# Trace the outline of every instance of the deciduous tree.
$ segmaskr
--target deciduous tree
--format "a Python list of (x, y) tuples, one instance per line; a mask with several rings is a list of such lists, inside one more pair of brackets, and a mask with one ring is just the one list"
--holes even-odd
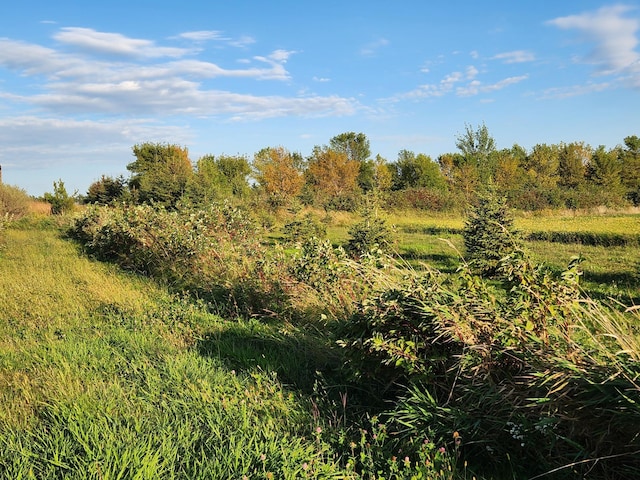
[(326, 208), (350, 209), (355, 207), (355, 199), (358, 189), (357, 180), (360, 166), (358, 161), (349, 158), (347, 154), (327, 147), (315, 147), (306, 171), (307, 182), (312, 189), (319, 204)]
[(303, 173), (304, 162), (302, 156), (296, 153), (292, 153), (282, 147), (268, 147), (257, 152), (254, 157), (253, 167), (254, 171), (254, 176), (257, 181), (266, 194), (271, 205), (276, 206), (284, 205), (293, 198), (300, 194), (304, 182)]

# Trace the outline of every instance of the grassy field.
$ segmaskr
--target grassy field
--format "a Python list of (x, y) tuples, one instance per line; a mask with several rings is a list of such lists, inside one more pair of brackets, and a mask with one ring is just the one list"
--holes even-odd
[[(1, 232), (0, 263), (0, 479), (88, 478), (187, 479), (208, 478), (408, 478), (472, 478), (473, 474), (441, 450), (442, 445), (425, 442), (419, 462), (399, 450), (375, 416), (384, 406), (373, 404), (371, 392), (355, 387), (340, 369), (346, 358), (316, 320), (294, 324), (276, 319), (224, 319), (211, 313), (207, 304), (170, 293), (167, 288), (149, 279), (121, 271), (115, 266), (90, 260), (49, 221), (25, 221)], [(639, 249), (636, 245), (606, 246), (544, 241), (526, 241), (534, 257), (562, 270), (573, 255), (584, 255), (585, 287), (592, 296), (613, 297), (623, 302), (640, 304)], [(389, 217), (398, 234), (397, 251), (414, 267), (423, 262), (444, 272), (454, 272), (461, 261), (463, 219), (405, 214)], [(518, 218), (515, 225), (523, 231), (574, 231), (621, 235), (640, 235), (640, 217), (634, 214), (608, 217), (549, 218)], [(328, 234), (334, 243), (344, 243), (353, 217), (343, 214), (328, 224)]]
[[(62, 239), (56, 227), (25, 226), (4, 231), (0, 259), (0, 479), (99, 478), (111, 479), (314, 478), (360, 478), (352, 472), (355, 464), (390, 452), (381, 445), (382, 431), (376, 437), (347, 427), (347, 415), (353, 401), (340, 392), (318, 392), (318, 371), (329, 372), (343, 360), (317, 336), (286, 323), (236, 319), (230, 322), (208, 312), (205, 306), (173, 296), (152, 281), (118, 271), (117, 267), (85, 259), (74, 244)], [(404, 462), (396, 462), (388, 453), (388, 470), (403, 479)], [(451, 472), (445, 467), (435, 478), (450, 478)]]
[[(591, 295), (598, 297), (613, 297), (627, 304), (640, 304), (640, 214), (579, 215), (566, 213), (540, 216), (515, 216), (515, 227), (525, 240), (525, 245), (537, 262), (543, 262), (561, 272), (573, 257), (583, 257), (584, 287)], [(406, 212), (401, 214), (392, 214), (387, 217), (388, 223), (395, 226), (397, 238), (396, 250), (400, 256), (417, 268), (422, 262), (444, 272), (454, 272), (464, 259), (464, 245), (461, 233), (464, 226), (464, 218), (452, 216), (429, 216)], [(330, 237), (338, 244), (348, 239), (348, 228), (343, 226), (328, 230)], [(555, 241), (529, 239), (534, 235), (542, 238), (551, 237), (555, 233)], [(616, 244), (615, 239), (623, 238), (622, 244)]]

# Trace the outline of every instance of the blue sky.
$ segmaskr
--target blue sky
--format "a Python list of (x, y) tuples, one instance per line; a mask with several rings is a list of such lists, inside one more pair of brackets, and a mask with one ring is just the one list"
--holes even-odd
[(610, 148), (622, 143), (625, 136), (640, 135), (640, 1), (609, 2), (585, 0), (541, 1), (344, 1), (168, 1), (112, 0), (108, 2), (20, 0), (3, 9), (0, 18), (0, 163), (5, 183), (20, 186), (35, 196), (52, 190), (53, 182), (61, 178), (69, 190), (83, 192), (103, 174), (129, 176), (125, 166), (133, 160), (131, 146), (144, 142), (176, 143), (188, 147), (193, 161), (206, 154), (248, 155), (268, 146), (282, 146), (307, 156), (315, 145), (327, 145), (331, 137), (349, 131), (366, 133), (373, 152), (393, 162), (402, 148), (433, 156), (455, 151), (455, 141), (468, 125), (486, 124), (499, 149), (518, 143), (528, 150), (536, 144), (581, 141)]

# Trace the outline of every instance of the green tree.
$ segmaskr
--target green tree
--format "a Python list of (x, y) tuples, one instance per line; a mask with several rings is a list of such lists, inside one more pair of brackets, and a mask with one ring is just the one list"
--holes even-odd
[(246, 157), (242, 156), (232, 156), (222, 155), (217, 158), (216, 163), (226, 182), (228, 183), (232, 195), (239, 198), (244, 198), (250, 193), (250, 188), (248, 180), (251, 173), (251, 167)]
[(621, 172), (621, 178), (626, 191), (627, 198), (632, 201), (635, 205), (640, 205), (640, 137), (635, 136), (629, 136), (624, 139), (624, 147), (620, 150)]
[(586, 167), (591, 158), (591, 148), (581, 142), (575, 142), (563, 145), (559, 154), (558, 170), (559, 184), (564, 187), (569, 188), (575, 188), (583, 184), (586, 178)]
[(61, 215), (73, 210), (75, 203), (75, 195), (69, 195), (63, 182), (61, 179), (53, 183), (54, 190), (52, 194), (48, 192), (44, 194), (44, 200), (51, 204), (51, 212), (55, 215)]
[(607, 151), (602, 144), (594, 151), (589, 163), (587, 170), (587, 176), (590, 183), (598, 188), (600, 197), (606, 205), (619, 205), (624, 201), (625, 195), (625, 189), (622, 183), (621, 172), (622, 166), (619, 157), (619, 149), (616, 149)]
[(467, 165), (475, 167), (481, 180), (485, 182), (489, 181), (493, 177), (495, 170), (495, 166), (491, 161), (491, 154), (496, 151), (495, 141), (489, 133), (488, 129), (484, 123), (474, 130), (470, 125), (465, 125), (465, 132), (456, 137), (456, 146), (460, 151)]
[(481, 275), (487, 277), (492, 277), (498, 275), (499, 261), (519, 247), (519, 241), (513, 226), (513, 219), (506, 202), (506, 197), (498, 195), (495, 186), (490, 184), (486, 191), (479, 194), (477, 202), (472, 208), (465, 222), (463, 236), (467, 259), (471, 268)]
[(217, 163), (215, 156), (207, 154), (199, 158), (195, 165), (194, 174), (188, 186), (188, 195), (191, 201), (197, 204), (207, 205), (213, 202), (231, 197), (231, 186), (226, 182), (226, 178)]
[(359, 169), (357, 182), (363, 192), (368, 192), (373, 190), (376, 186), (376, 165), (374, 161), (370, 159), (371, 153), (369, 140), (364, 133), (346, 132), (330, 138), (329, 147), (338, 152), (345, 154), (349, 160), (357, 161), (359, 165)]
[(524, 160), (523, 167), (525, 178), (525, 184), (523, 192), (519, 197), (519, 203), (524, 206), (527, 205), (529, 209), (539, 209), (546, 208), (550, 206), (559, 206), (558, 173), (560, 150), (560, 146), (557, 145), (537, 144), (532, 149)]
[(410, 188), (418, 188), (437, 189), (442, 190), (446, 188), (446, 180), (440, 169), (439, 165), (428, 156), (421, 153), (417, 155), (410, 151), (406, 150), (401, 150), (398, 155), (398, 160), (394, 163), (392, 167), (394, 171), (394, 190), (400, 190)]
[(520, 146), (516, 144), (511, 148), (498, 151), (494, 154), (496, 161), (496, 169), (494, 181), (497, 188), (506, 196), (508, 201), (515, 204), (525, 189), (525, 176), (523, 166), (526, 160), (527, 152)]
[(480, 184), (480, 177), (477, 165), (473, 162), (469, 162), (468, 159), (459, 153), (447, 153), (439, 156), (438, 161), (441, 171), (446, 179), (451, 190), (461, 195), (465, 203), (471, 203), (474, 201), (477, 189)]
[(143, 203), (157, 203), (167, 206), (174, 206), (183, 195), (193, 173), (193, 168), (188, 156), (188, 149), (177, 145), (154, 143), (144, 143), (133, 146), (133, 153), (137, 160), (127, 165), (127, 169), (133, 173), (130, 182), (131, 189), (135, 191), (139, 201)]
[(84, 203), (93, 204), (108, 205), (122, 198), (126, 191), (126, 179), (122, 176), (114, 177), (102, 175), (100, 179), (92, 183), (89, 187), (84, 199)]
[(345, 154), (349, 160), (353, 160), (362, 163), (369, 159), (371, 155), (370, 146), (370, 142), (364, 133), (346, 132), (330, 138), (329, 147), (338, 152)]

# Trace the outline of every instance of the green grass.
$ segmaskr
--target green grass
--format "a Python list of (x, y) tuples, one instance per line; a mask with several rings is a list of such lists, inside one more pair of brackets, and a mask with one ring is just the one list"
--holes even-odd
[[(352, 412), (354, 399), (336, 380), (328, 387), (322, 378), (338, 374), (342, 359), (317, 327), (303, 328), (277, 322), (237, 319), (230, 322), (208, 312), (207, 305), (176, 297), (148, 279), (122, 273), (114, 267), (82, 257), (74, 244), (62, 239), (57, 228), (22, 223), (21, 229), (7, 228), (0, 257), (0, 479), (73, 479), (350, 478), (358, 478), (353, 469), (373, 472), (372, 458), (378, 458), (376, 465), (405, 479), (414, 471), (391, 459), (392, 450), (350, 426), (356, 418), (366, 418), (362, 411)], [(447, 467), (433, 478), (451, 478)]]
[(295, 394), (286, 390), (274, 375), (251, 364), (233, 374), (220, 355), (203, 355), (196, 349), (198, 332), (219, 329), (224, 321), (199, 309), (180, 303), (149, 281), (116, 273), (113, 268), (79, 257), (74, 245), (60, 240), (55, 231), (9, 231), (0, 267), (0, 313), (3, 342), (0, 351), (0, 470), (6, 478), (236, 478), (270, 469), (291, 476), (305, 462), (331, 463), (311, 440), (303, 440), (305, 432), (311, 435), (313, 421), (308, 405)]
[[(534, 216), (516, 216), (515, 227), (526, 238), (535, 234), (543, 238), (556, 232), (556, 241), (525, 240), (525, 245), (532, 253), (535, 261), (544, 263), (561, 272), (575, 255), (583, 257), (584, 287), (590, 295), (599, 298), (612, 297), (627, 304), (640, 304), (640, 220), (640, 214), (590, 215), (547, 214)], [(421, 268), (426, 265), (446, 273), (454, 272), (463, 260), (464, 248), (461, 232), (464, 225), (464, 218), (459, 216), (432, 215), (415, 212), (404, 212), (387, 215), (388, 222), (396, 227), (396, 253), (414, 268)], [(348, 239), (347, 226), (342, 225), (328, 228), (329, 237), (336, 244), (344, 243)], [(616, 245), (616, 239), (633, 239)]]

